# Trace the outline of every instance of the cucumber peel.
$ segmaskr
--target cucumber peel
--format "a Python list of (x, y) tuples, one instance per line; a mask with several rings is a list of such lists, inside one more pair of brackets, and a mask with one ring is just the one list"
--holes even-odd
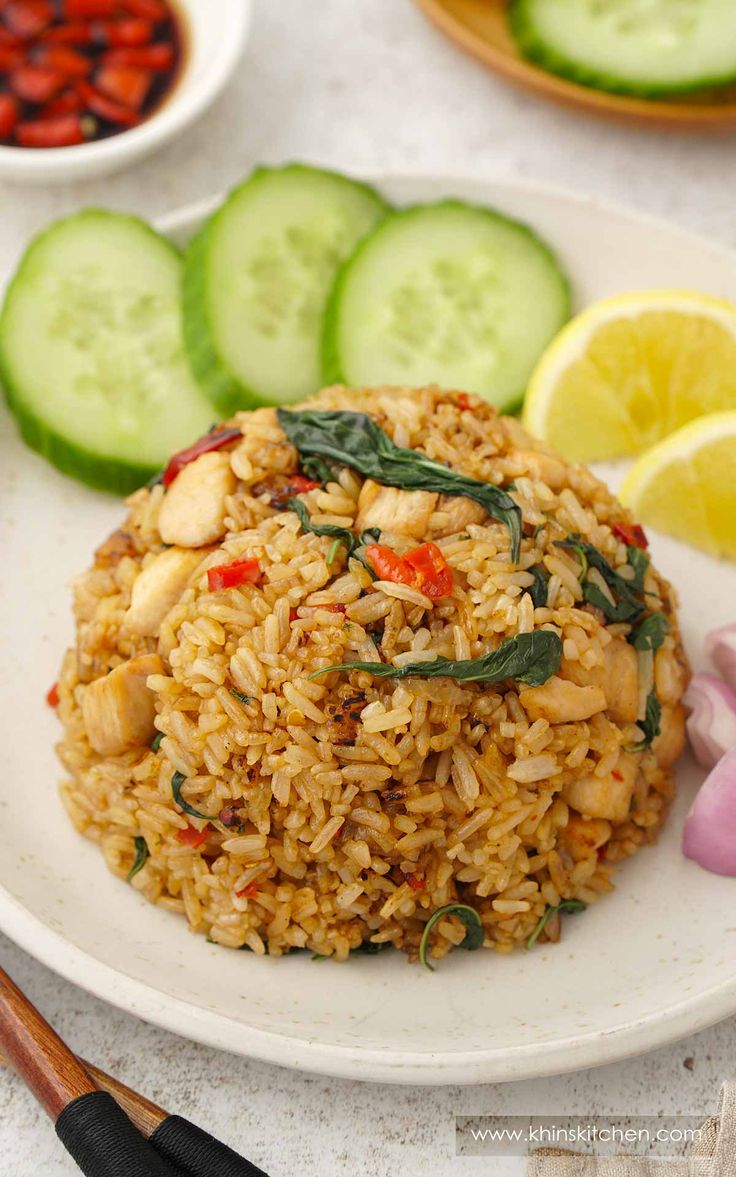
[(550, 248), (527, 226), (493, 210), (450, 199), (433, 204), (416, 205), (390, 214), (366, 237), (339, 272), (326, 313), (322, 348), (323, 382), (365, 386), (384, 384), (412, 386), (434, 383), (479, 394), (504, 411), (513, 411), (521, 402), (531, 370), (543, 349), (570, 316), (570, 284)]
[(117, 493), (129, 493), (162, 467), (170, 455), (203, 433), (212, 422), (213, 410), (190, 374), (181, 337), (179, 295), (182, 262), (176, 247), (136, 217), (90, 208), (54, 224), (30, 244), (9, 287), (0, 318), (0, 374), (9, 406), (25, 441), (65, 473), (95, 487)]
[(371, 187), (335, 173), (305, 165), (292, 164), (279, 168), (258, 168), (245, 183), (237, 187), (194, 239), (186, 255), (183, 291), (183, 314), (185, 341), (194, 373), (214, 405), (224, 414), (246, 407), (299, 400), (317, 391), (321, 383), (320, 344), (325, 306), (338, 267), (368, 230), (386, 214), (389, 206)]
[(651, 0), (646, 5), (639, 0), (510, 0), (508, 15), (511, 32), (522, 54), (544, 69), (573, 82), (612, 93), (648, 98), (665, 98), (728, 85), (736, 80), (736, 9), (731, 0)]

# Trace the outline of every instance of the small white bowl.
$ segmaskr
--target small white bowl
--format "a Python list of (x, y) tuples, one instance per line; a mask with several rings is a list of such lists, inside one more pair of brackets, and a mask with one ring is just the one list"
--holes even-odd
[(113, 173), (148, 155), (175, 137), (210, 106), (227, 83), (237, 66), (247, 39), (252, 10), (252, 0), (174, 0), (185, 26), (186, 54), (182, 74), (169, 96), (158, 110), (140, 126), (102, 140), (71, 147), (40, 149), (0, 146), (0, 179), (32, 184), (64, 183)]

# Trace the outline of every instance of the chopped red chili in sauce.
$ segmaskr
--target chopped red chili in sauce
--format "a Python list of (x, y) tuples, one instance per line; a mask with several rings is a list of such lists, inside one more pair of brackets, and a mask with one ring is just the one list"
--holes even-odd
[(158, 109), (178, 79), (183, 58), (183, 29), (174, 7), (166, 0), (0, 0), (0, 145), (42, 148), (70, 146), (108, 137), (141, 123)]
[(237, 897), (253, 898), (258, 895), (260, 888), (256, 883), (251, 883), (244, 888), (236, 892)]
[(451, 594), (453, 585), (452, 574), (438, 546), (431, 541), (419, 546), (403, 557), (384, 545), (372, 544), (367, 546), (365, 550), (366, 559), (380, 579), (396, 583), (405, 584), (416, 589), (432, 599), (437, 599)]
[(262, 574), (260, 565), (257, 559), (251, 557), (214, 567), (207, 571), (209, 591), (218, 591), (240, 586), (246, 583), (259, 584)]
[(55, 708), (59, 705), (58, 683), (55, 682), (46, 694), (46, 702), (50, 707)]
[(614, 523), (612, 526), (613, 533), (626, 544), (644, 550), (648, 548), (648, 539), (642, 527), (635, 524), (630, 525), (618, 523)]
[(406, 880), (412, 891), (419, 892), (425, 889), (425, 880), (416, 874), (410, 874)]

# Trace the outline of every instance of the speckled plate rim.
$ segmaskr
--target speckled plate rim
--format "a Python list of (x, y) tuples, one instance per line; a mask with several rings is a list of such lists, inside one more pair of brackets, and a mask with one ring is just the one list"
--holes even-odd
[[(736, 1012), (736, 976), (644, 1017), (622, 1020), (614, 1029), (586, 1031), (528, 1045), (467, 1051), (398, 1051), (320, 1042), (317, 1037), (306, 1038), (266, 1031), (190, 1003), (105, 964), (45, 924), (0, 884), (0, 930), (30, 955), (68, 981), (124, 1011), (178, 1035), (212, 1047), (297, 1070), (374, 1082), (432, 1085), (448, 1084), (463, 1085), (537, 1078), (617, 1061), (658, 1048), (712, 1025)], [(675, 246), (678, 240), (736, 269), (736, 253), (662, 220), (610, 203), (575, 194), (561, 187), (519, 180), (415, 173), (411, 175), (365, 176), (368, 183), (389, 184), (397, 192), (424, 184), (428, 187), (449, 192), (461, 185), (471, 199), (497, 199), (500, 192), (512, 201), (514, 194), (568, 201), (580, 211), (587, 208), (663, 235)], [(221, 197), (213, 197), (184, 208), (161, 219), (156, 227), (175, 238), (184, 235), (216, 206)]]

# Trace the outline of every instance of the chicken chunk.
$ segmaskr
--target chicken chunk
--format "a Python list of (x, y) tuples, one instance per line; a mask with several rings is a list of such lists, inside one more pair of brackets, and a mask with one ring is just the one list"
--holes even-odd
[(173, 547), (162, 552), (143, 568), (133, 584), (130, 606), (125, 614), (125, 622), (128, 630), (141, 636), (152, 636), (157, 634), (163, 619), (180, 598), (192, 573), (202, 559), (202, 552), (195, 550)]
[(576, 862), (589, 857), (597, 851), (610, 837), (612, 830), (610, 823), (602, 818), (585, 819), (572, 813), (561, 836), (563, 842)]
[(530, 720), (545, 719), (551, 724), (582, 721), (607, 708), (606, 695), (600, 686), (592, 685), (582, 686), (553, 675), (543, 686), (522, 689), (519, 694), (519, 700)]
[(154, 720), (155, 712), (154, 694), (146, 686), (148, 676), (164, 671), (163, 663), (157, 654), (145, 654), (137, 657), (116, 667), (105, 676), (94, 681), (86, 688), (82, 701), (82, 713), (87, 736), (93, 749), (102, 756), (115, 756), (150, 742), (155, 734)]
[(159, 529), (163, 542), (187, 548), (198, 548), (217, 541), (225, 534), (225, 499), (235, 491), (236, 479), (231, 467), (229, 454), (218, 452), (204, 453), (195, 461), (184, 467), (166, 492), (159, 515)]
[(660, 723), (661, 731), (659, 736), (652, 742), (652, 751), (656, 756), (660, 767), (667, 768), (674, 764), (680, 757), (685, 747), (685, 712), (682, 705), (671, 706), (663, 703)]
[(436, 493), (424, 491), (408, 491), (380, 485), (369, 478), (363, 485), (359, 496), (356, 528), (360, 531), (370, 528), (378, 528), (383, 532), (391, 532), (419, 540), (425, 537), (438, 497)]
[(628, 816), (641, 758), (640, 754), (621, 752), (614, 768), (609, 774), (599, 777), (592, 774), (573, 781), (562, 790), (562, 797), (570, 807), (584, 816), (618, 823), (624, 821)]
[(636, 652), (632, 645), (623, 639), (615, 637), (604, 649), (604, 664), (587, 669), (578, 661), (563, 660), (560, 673), (563, 678), (581, 685), (589, 684), (600, 687), (604, 691), (610, 716), (617, 723), (636, 723), (639, 708), (638, 675), (638, 661)]
[(436, 515), (433, 521), (433, 533), (436, 537), (441, 538), (463, 532), (469, 524), (481, 524), (487, 517), (487, 513), (481, 505), (468, 498), (457, 496), (441, 495), (436, 508)]

